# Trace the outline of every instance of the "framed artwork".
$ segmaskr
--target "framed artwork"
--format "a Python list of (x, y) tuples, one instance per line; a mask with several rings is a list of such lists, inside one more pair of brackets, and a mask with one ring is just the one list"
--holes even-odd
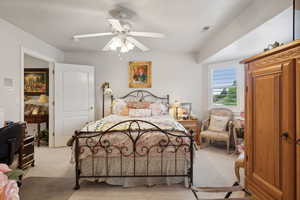
[(41, 96), (39, 95), (44, 94), (48, 95), (48, 90), (49, 70), (44, 68), (25, 68), (24, 71), (24, 89), (25, 95), (32, 96)]
[(192, 107), (192, 103), (181, 103), (179, 107), (177, 109), (176, 113), (177, 119), (181, 119), (186, 120), (190, 119)]
[(152, 84), (152, 70), (151, 72), (152, 62), (150, 61), (146, 61), (148, 62), (129, 62), (129, 87), (132, 88), (151, 88)]

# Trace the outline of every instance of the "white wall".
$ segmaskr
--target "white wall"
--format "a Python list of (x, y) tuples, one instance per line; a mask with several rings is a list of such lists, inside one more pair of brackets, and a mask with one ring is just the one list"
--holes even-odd
[(198, 56), (198, 61), (201, 62), (212, 56), (221, 50), (234, 42), (239, 39), (243, 36), (256, 28), (280, 13), (286, 9), (292, 6), (292, 0), (253, 0), (253, 2), (237, 17), (231, 22), (221, 31), (217, 34), (208, 39), (206, 43), (201, 47)]
[[(234, 60), (240, 58), (245, 58), (250, 57), (262, 52), (266, 48), (267, 48), (269, 44), (273, 44), (276, 40), (277, 42), (286, 44), (293, 40), (292, 38), (293, 34), (293, 8), (288, 8), (271, 19), (259, 26), (242, 37), (218, 52), (218, 53), (205, 60), (206, 63), (214, 63), (222, 61), (230, 60)], [(299, 33), (300, 31), (300, 24), (299, 26)], [(299, 19), (299, 25), (300, 23), (300, 17)]]
[(128, 86), (128, 61), (152, 61), (152, 87), (148, 90), (157, 95), (162, 95), (169, 94), (172, 103), (175, 99), (184, 102), (192, 102), (193, 111), (198, 117), (202, 118), (203, 110), (203, 95), (206, 99), (206, 91), (202, 90), (202, 66), (196, 63), (191, 55), (185, 54), (154, 52), (141, 53), (137, 52), (127, 54), (120, 59), (116, 53), (79, 53), (65, 52), (65, 63), (84, 64), (95, 66), (96, 93), (97, 97), (96, 102), (97, 113), (98, 119), (101, 113), (102, 97), (102, 93), (100, 90), (100, 85), (107, 80), (110, 83), (115, 95), (120, 96), (127, 94), (131, 90)]
[[(57, 60), (64, 60), (64, 53), (57, 49), (38, 39), (26, 32), (2, 19), (0, 19), (0, 73), (0, 108), (4, 109), (5, 115), (5, 120), (13, 120), (15, 121), (20, 120), (20, 106), (21, 100), (20, 96), (21, 74), (21, 48), (24, 47), (31, 50), (39, 53), (45, 56), (50, 57)], [(3, 82), (4, 78), (12, 78), (14, 81), (14, 87), (11, 91), (5, 88)]]
[(49, 68), (49, 62), (33, 57), (29, 55), (25, 54), (24, 59), (24, 68)]

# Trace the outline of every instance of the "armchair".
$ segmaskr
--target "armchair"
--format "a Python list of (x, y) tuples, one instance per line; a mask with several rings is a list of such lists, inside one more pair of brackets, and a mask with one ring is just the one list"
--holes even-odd
[(12, 123), (14, 124), (7, 125), (7, 126), (0, 129), (0, 163), (4, 163), (10, 166), (13, 162), (15, 157), (15, 154), (19, 152), (22, 145), (24, 134), (24, 127), (25, 125), (21, 123)]
[(206, 119), (202, 121), (201, 134), (200, 133), (201, 141), (204, 137), (209, 143), (216, 141), (222, 141), (226, 142), (227, 146), (227, 152), (229, 153), (231, 138), (233, 135), (233, 114), (231, 110), (224, 108), (214, 108), (209, 111), (209, 117)]

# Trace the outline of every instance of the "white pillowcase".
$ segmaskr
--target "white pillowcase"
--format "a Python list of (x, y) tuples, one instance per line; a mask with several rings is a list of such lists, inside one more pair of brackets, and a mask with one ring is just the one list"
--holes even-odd
[(151, 110), (149, 109), (129, 109), (129, 117), (151, 117)]
[(151, 109), (152, 113), (153, 116), (157, 116), (167, 114), (168, 109), (166, 105), (162, 103), (158, 102), (157, 102), (150, 104), (149, 108)]
[(221, 132), (226, 131), (226, 127), (229, 120), (229, 117), (225, 117), (213, 115), (211, 115), (210, 120), (209, 128), (207, 129), (214, 131), (219, 131)]

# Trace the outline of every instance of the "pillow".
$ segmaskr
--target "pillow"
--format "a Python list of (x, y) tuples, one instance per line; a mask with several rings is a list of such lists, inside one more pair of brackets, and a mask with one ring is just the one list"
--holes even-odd
[(132, 117), (151, 117), (151, 110), (149, 109), (129, 109), (129, 116)]
[(150, 104), (149, 108), (151, 109), (152, 113), (153, 116), (157, 116), (167, 114), (168, 109), (166, 105), (162, 103), (156, 102), (151, 104)]
[(121, 115), (122, 112), (124, 115), (124, 111), (127, 107), (127, 103), (122, 99), (116, 99), (115, 101), (114, 99), (112, 110), (113, 114), (120, 115)]
[(127, 106), (125, 106), (121, 111), (119, 114), (122, 116), (128, 116), (129, 114), (129, 110)]
[(131, 102), (127, 102), (127, 107), (130, 109), (148, 109), (151, 103), (152, 102), (146, 102), (135, 101)]
[(207, 129), (214, 131), (219, 131), (221, 132), (226, 131), (226, 127), (229, 120), (229, 117), (225, 117), (213, 115), (211, 115), (210, 120), (209, 128)]

